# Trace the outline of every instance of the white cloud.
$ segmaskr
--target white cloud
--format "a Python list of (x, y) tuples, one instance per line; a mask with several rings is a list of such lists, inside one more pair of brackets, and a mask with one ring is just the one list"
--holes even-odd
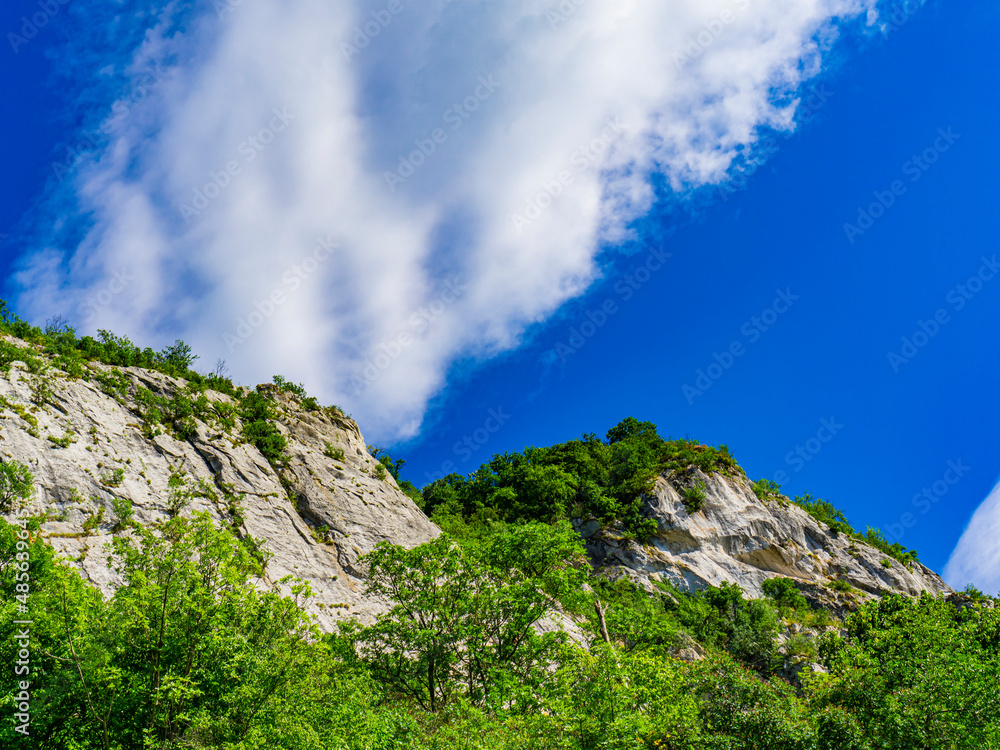
[(986, 593), (993, 595), (1000, 594), (1000, 484), (998, 484), (989, 496), (975, 512), (945, 567), (944, 578), (952, 587), (960, 589), (971, 583)]
[[(543, 319), (594, 281), (599, 249), (629, 238), (628, 226), (651, 208), (650, 174), (661, 173), (678, 192), (721, 180), (742, 148), (753, 144), (761, 127), (792, 129), (798, 89), (821, 70), (821, 57), (845, 19), (865, 19), (875, 0), (616, 0), (425, 1), (396, 3), (296, 0), (285, 3), (236, 3), (220, 17), (213, 11), (189, 23), (184, 34), (153, 29), (135, 56), (144, 65), (156, 60), (170, 73), (111, 127), (111, 143), (72, 180), (74, 214), (92, 222), (83, 240), (61, 255), (52, 245), (25, 259), (20, 306), (31, 316), (76, 311), (123, 266), (136, 280), (100, 312), (93, 327), (108, 327), (144, 342), (183, 337), (209, 362), (225, 356), (239, 380), (260, 380), (278, 370), (353, 413), (379, 439), (410, 436), (418, 427), (428, 400), (442, 388), (448, 367), (461, 356), (481, 357), (516, 345), (526, 326)], [(295, 269), (328, 236), (340, 246), (309, 274)], [(237, 333), (241, 318), (254, 334), (228, 352), (225, 335)], [(285, 295), (267, 319), (254, 308), (274, 291)], [(195, 190), (215, 196), (188, 222), (179, 205), (203, 206)], [(466, 288), (456, 299), (442, 286), (451, 277)], [(379, 33), (367, 41), (355, 31), (370, 21)], [(278, 132), (248, 141), (271, 124)]]

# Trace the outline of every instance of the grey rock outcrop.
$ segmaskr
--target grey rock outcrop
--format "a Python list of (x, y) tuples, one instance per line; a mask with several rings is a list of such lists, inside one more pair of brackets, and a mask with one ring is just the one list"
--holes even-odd
[[(651, 590), (656, 579), (668, 582), (685, 591), (697, 590), (726, 581), (740, 586), (749, 597), (762, 597), (761, 585), (768, 577), (792, 577), (806, 598), (837, 613), (852, 609), (860, 600), (895, 592), (916, 596), (924, 590), (936, 595), (953, 592), (936, 573), (917, 562), (907, 566), (862, 541), (837, 533), (814, 519), (801, 508), (782, 498), (758, 499), (746, 479), (695, 470), (684, 482), (699, 481), (705, 486), (706, 502), (701, 510), (689, 513), (682, 500), (679, 488), (666, 478), (659, 478), (648, 502), (648, 512), (659, 524), (655, 536), (644, 545), (627, 539), (612, 529), (597, 529), (580, 518), (576, 524), (586, 538), (591, 558), (614, 575), (625, 575)], [(834, 581), (841, 581), (852, 587), (847, 592), (829, 588)]]
[[(194, 431), (183, 439), (142, 423), (137, 396), (139, 387), (168, 398), (186, 383), (149, 370), (89, 364), (84, 378), (73, 378), (54, 366), (35, 374), (18, 361), (0, 376), (0, 458), (25, 463), (35, 476), (35, 491), (29, 503), (18, 515), (39, 517), (44, 535), (63, 556), (73, 561), (88, 578), (108, 592), (118, 583), (104, 548), (115, 532), (115, 502), (130, 501), (136, 521), (145, 525), (169, 517), (171, 475), (181, 476), (192, 493), (188, 511), (207, 510), (214, 518), (258, 539), (271, 556), (265, 575), (268, 582), (290, 575), (309, 581), (316, 595), (306, 607), (326, 630), (346, 614), (368, 621), (385, 606), (364, 595), (365, 584), (357, 559), (383, 539), (408, 547), (428, 541), (440, 532), (372, 459), (356, 423), (333, 408), (308, 411), (288, 393), (267, 385), (278, 412), (276, 427), (287, 438), (287, 468), (277, 472), (256, 447), (241, 440), (239, 421), (230, 430), (214, 421), (193, 421)], [(210, 390), (205, 395), (212, 404), (233, 405), (230, 397)], [(25, 342), (8, 339), (22, 348)]]

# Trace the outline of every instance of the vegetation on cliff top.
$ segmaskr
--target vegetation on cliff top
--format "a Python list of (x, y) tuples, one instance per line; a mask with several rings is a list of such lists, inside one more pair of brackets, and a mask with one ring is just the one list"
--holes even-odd
[[(642, 540), (656, 532), (656, 522), (646, 516), (644, 498), (652, 491), (656, 477), (666, 474), (682, 482), (693, 468), (730, 475), (744, 474), (724, 446), (713, 448), (688, 440), (666, 440), (660, 436), (654, 423), (629, 417), (608, 431), (604, 441), (592, 433), (575, 440), (546, 448), (530, 447), (521, 452), (498, 454), (467, 478), (454, 473), (423, 488), (423, 510), (447, 528), (456, 518), (466, 522), (537, 520), (547, 522), (573, 517), (593, 518), (607, 524), (621, 523), (626, 532)], [(692, 492), (689, 511), (696, 512), (705, 495)]]

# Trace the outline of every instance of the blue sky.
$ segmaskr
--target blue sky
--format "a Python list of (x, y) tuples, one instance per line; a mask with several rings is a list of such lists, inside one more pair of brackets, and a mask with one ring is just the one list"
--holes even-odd
[[(263, 381), (279, 370), (352, 411), (369, 437), (408, 461), (403, 475), (420, 484), (443, 471), (470, 472), (491, 454), (603, 432), (626, 415), (655, 421), (663, 434), (727, 444), (751, 477), (777, 478), (789, 494), (811, 493), (834, 501), (857, 526), (880, 526), (942, 572), (975, 510), (983, 504), (947, 571), (951, 582), (998, 589), (1000, 499), (984, 503), (1000, 476), (996, 437), (1000, 269), (996, 269), (1000, 106), (995, 95), (1000, 9), (993, 3), (912, 3), (898, 28), (889, 27), (893, 4), (811, 2), (790, 14), (782, 2), (683, 4), (664, 10), (623, 2), (609, 18), (585, 3), (555, 20), (542, 2), (499, 24), (489, 4), (410, 6), (359, 2), (346, 20), (303, 0), (278, 20), (245, 5), (163, 7), (140, 18), (115, 17), (113, 4), (73, 0), (15, 54), (8, 38), (0, 73), (8, 110), (0, 122), (0, 232), (7, 295), (29, 318), (69, 311), (83, 329), (108, 326), (158, 346), (179, 335), (194, 343), (206, 366), (224, 356), (243, 381)], [(58, 184), (51, 166), (81, 125), (90, 130), (115, 110), (104, 140)], [(82, 55), (79, 31), (97, 20), (118, 31), (90, 44), (76, 75), (66, 56)], [(0, 10), (4, 37), (39, 5), (18, 0)], [(658, 23), (687, 29), (662, 44), (641, 34)], [(121, 295), (108, 295), (108, 278), (123, 267), (134, 280)], [(271, 30), (262, 50), (241, 42), (263, 26)], [(713, 32), (695, 60), (682, 60), (705, 29)], [(787, 42), (761, 52), (760, 29)], [(220, 197), (194, 203), (214, 180)], [(371, 17), (379, 34), (357, 36)]]

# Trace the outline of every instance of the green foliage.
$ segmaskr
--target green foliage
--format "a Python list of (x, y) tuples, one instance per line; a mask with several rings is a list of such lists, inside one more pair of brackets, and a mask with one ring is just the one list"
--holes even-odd
[(239, 414), (243, 424), (242, 429), (244, 439), (255, 446), (273, 465), (282, 461), (284, 451), (287, 446), (287, 440), (272, 422), (276, 417), (272, 402), (264, 395), (256, 391), (248, 394), (240, 403)]
[(592, 582), (597, 601), (586, 607), (584, 613), (587, 617), (587, 629), (596, 643), (601, 634), (597, 603), (603, 608), (606, 630), (611, 641), (621, 653), (672, 646), (678, 642), (681, 627), (673, 613), (674, 598), (668, 594), (651, 595), (626, 578), (612, 582), (602, 578)]
[(772, 607), (762, 600), (745, 600), (741, 589), (737, 585), (723, 582), (720, 587), (710, 586), (696, 595), (677, 599), (676, 618), (701, 643), (719, 647), (749, 666), (764, 673), (770, 672), (775, 654), (777, 630), (777, 617)]
[(378, 465), (375, 470), (375, 476), (381, 480), (385, 479), (387, 474), (391, 475), (397, 483), (401, 482), (401, 471), (406, 462), (405, 460), (401, 459), (394, 461), (389, 454), (385, 450), (372, 445), (367, 446), (370, 455), (378, 460)]
[(162, 360), (165, 365), (172, 368), (178, 372), (183, 372), (189, 370), (194, 361), (198, 356), (193, 354), (190, 346), (180, 340), (176, 340), (174, 344), (164, 349), (161, 355)]
[(101, 473), (101, 482), (108, 487), (119, 487), (123, 483), (124, 477), (124, 469), (119, 468)]
[[(847, 638), (825, 649), (825, 663), (831, 674), (816, 679), (813, 684), (815, 706), (841, 711), (842, 723), (853, 729), (852, 747), (973, 748), (994, 747), (1000, 738), (1000, 692), (995, 688), (1000, 671), (1000, 612), (988, 608), (962, 609), (924, 594), (919, 600), (893, 594), (865, 604), (846, 620)], [(834, 731), (823, 725), (822, 732)]]
[(767, 579), (762, 583), (761, 588), (766, 597), (774, 601), (777, 606), (784, 609), (795, 610), (805, 609), (809, 606), (806, 599), (800, 592), (792, 579), (781, 577)]
[(83, 535), (87, 536), (93, 533), (97, 529), (104, 520), (104, 514), (105, 510), (103, 506), (102, 506), (97, 509), (97, 511), (86, 519), (82, 525)]
[(368, 628), (346, 627), (341, 634), (375, 677), (393, 693), (412, 699), (425, 710), (436, 712), (461, 697), (476, 705), (500, 705), (514, 698), (512, 680), (542, 680), (545, 666), (562, 640), (553, 633), (541, 635), (532, 627), (554, 607), (553, 595), (579, 588), (581, 573), (565, 561), (582, 555), (579, 541), (569, 528), (532, 524), (506, 528), (482, 547), (459, 547), (446, 535), (411, 550), (383, 543), (362, 559), (369, 572), (367, 593), (390, 599), (396, 605)]
[[(307, 392), (302, 384), (296, 384), (279, 375), (273, 376), (273, 382), (279, 389), (292, 394), (300, 399), (308, 399)], [(311, 401), (315, 404), (315, 398)]]
[[(205, 377), (190, 369), (197, 357), (188, 345), (179, 340), (158, 353), (150, 348), (141, 349), (124, 336), (119, 336), (107, 330), (100, 330), (96, 339), (90, 336), (77, 338), (75, 330), (67, 325), (59, 318), (48, 323), (44, 330), (21, 319), (10, 310), (5, 301), (0, 300), (0, 331), (40, 347), (43, 353), (52, 357), (55, 365), (73, 377), (83, 377), (85, 373), (84, 364), (88, 362), (98, 362), (116, 367), (139, 367), (183, 378), (199, 385), (203, 384), (233, 397), (237, 394), (231, 380), (217, 375)], [(21, 349), (6, 342), (0, 342), (0, 370), (7, 370), (11, 361), (24, 361), (30, 371), (36, 373), (42, 370), (42, 361), (33, 351)]]
[(801, 507), (817, 521), (826, 525), (836, 534), (842, 533), (867, 544), (902, 563), (908, 567), (918, 560), (917, 550), (908, 550), (899, 543), (889, 543), (880, 530), (868, 526), (864, 534), (858, 533), (850, 524), (842, 511), (836, 508), (827, 501), (813, 498), (810, 493), (804, 496), (795, 498), (793, 502)]
[[(308, 687), (289, 693), (317, 665), (329, 665), (325, 651), (297, 602), (253, 585), (260, 566), (228, 531), (215, 528), (207, 514), (188, 519), (177, 517), (155, 531), (136, 526), (133, 535), (116, 536), (113, 545), (115, 568), (124, 581), (110, 601), (81, 580), (74, 570), (55, 563), (53, 551), (39, 540), (29, 543), (23, 568), (13, 563), (19, 541), (17, 528), (0, 522), (0, 586), (3, 592), (0, 622), (0, 654), (6, 664), (13, 664), (17, 647), (13, 634), (14, 595), (21, 568), (30, 582), (32, 695), (30, 739), (16, 734), (9, 719), (0, 726), (0, 747), (64, 747), (76, 750), (188, 746), (259, 749), (262, 737), (283, 738), (282, 748), (300, 747), (285, 726), (285, 717)], [(17, 693), (13, 668), (0, 673), (0, 694)], [(300, 598), (308, 593), (298, 585), (292, 585)], [(322, 667), (315, 675), (322, 685)]]
[(30, 499), (33, 489), (34, 478), (27, 466), (15, 461), (0, 461), (0, 511), (5, 513), (15, 510), (19, 510), (26, 501)]
[(52, 435), (47, 435), (47, 440), (56, 446), (65, 449), (76, 442), (76, 438), (75, 434), (72, 430), (68, 430), (62, 437), (56, 437)]
[(817, 521), (827, 526), (837, 534), (841, 533), (856, 537), (856, 533), (841, 510), (834, 507), (832, 503), (821, 499), (816, 499), (810, 494), (794, 497), (793, 502), (804, 510)]
[(682, 501), (689, 513), (694, 513), (703, 509), (705, 505), (707, 498), (705, 491), (705, 486), (703, 482), (697, 481), (693, 486), (682, 489), (681, 494)]
[(131, 500), (126, 497), (114, 497), (112, 501), (112, 508), (116, 518), (116, 522), (113, 528), (114, 531), (118, 531), (132, 527), (134, 512)]
[(761, 501), (783, 497), (780, 492), (782, 486), (773, 480), (765, 479), (759, 479), (752, 484), (752, 490)]
[(869, 526), (862, 538), (865, 542), (900, 562), (907, 567), (918, 560), (918, 555), (916, 550), (908, 550), (899, 543), (890, 543), (885, 539), (883, 533), (879, 530)]
[[(830, 674), (806, 674), (800, 691), (767, 674), (770, 605), (747, 600), (728, 584), (693, 596), (666, 591), (654, 596), (627, 582), (590, 578), (580, 541), (569, 524), (487, 524), (474, 540), (460, 546), (443, 537), (411, 551), (383, 544), (363, 559), (372, 567), (372, 592), (386, 597), (393, 608), (369, 626), (345, 619), (338, 633), (321, 637), (301, 610), (308, 588), (288, 580), (294, 600), (258, 585), (263, 563), (230, 530), (216, 527), (207, 515), (177, 516), (153, 529), (136, 526), (113, 542), (114, 566), (124, 583), (109, 601), (56, 558), (38, 535), (0, 521), (0, 659), (16, 663), (16, 606), (26, 600), (32, 611), (32, 736), (15, 735), (11, 721), (0, 724), (0, 747), (86, 749), (177, 747), (224, 748), (228, 750), (452, 750), (599, 750), (874, 750), (878, 748), (992, 748), (1000, 743), (1000, 616), (987, 597), (964, 610), (940, 599), (893, 597), (861, 604), (839, 634), (789, 640), (783, 651), (811, 659), (820, 658)], [(558, 607), (569, 612), (594, 612), (595, 596), (603, 602), (611, 644), (596, 636), (594, 617), (587, 624), (594, 641), (587, 650), (556, 634), (540, 635), (531, 625)], [(707, 647), (706, 659), (688, 664), (670, 656), (684, 626)], [(216, 496), (210, 482), (191, 486), (178, 474), (172, 487), (192, 495)], [(0, 695), (16, 694), (13, 669), (0, 671)], [(594, 595), (583, 593), (585, 577), (594, 585)]]
[(498, 454), (468, 477), (451, 474), (424, 487), (424, 508), (427, 513), (439, 517), (460, 516), (467, 522), (477, 517), (495, 517), (506, 521), (529, 520), (549, 521), (574, 517), (594, 518), (606, 524), (620, 523), (629, 534), (642, 540), (656, 532), (656, 522), (647, 517), (644, 498), (651, 492), (657, 476), (672, 472), (685, 474), (697, 468), (705, 472), (742, 473), (723, 446), (717, 449), (686, 440), (665, 440), (658, 435), (654, 424), (629, 417), (608, 431), (605, 441), (590, 433), (581, 439), (546, 448), (528, 448), (519, 453)]
[(334, 447), (332, 443), (326, 442), (324, 450), (324, 455), (327, 457), (337, 461), (344, 462), (346, 457), (343, 448)]
[(828, 588), (835, 591), (843, 593), (849, 593), (855, 590), (850, 583), (842, 579), (835, 579), (827, 584)]

